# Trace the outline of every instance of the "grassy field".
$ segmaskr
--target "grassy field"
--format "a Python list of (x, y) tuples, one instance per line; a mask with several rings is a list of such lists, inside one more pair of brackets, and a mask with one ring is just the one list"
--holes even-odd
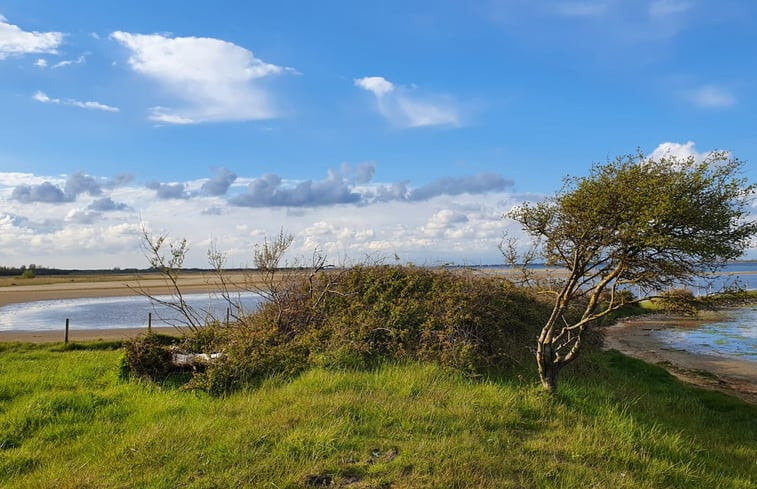
[(268, 381), (259, 388), (221, 398), (143, 382), (118, 380), (121, 353), (113, 343), (63, 349), (61, 345), (0, 345), (0, 483), (1, 487), (116, 488), (306, 487), (331, 482), (331, 487), (369, 488), (476, 487), (649, 487), (754, 488), (757, 483), (757, 408), (721, 394), (699, 390), (677, 382), (663, 370), (612, 352), (589, 354), (564, 376), (558, 400), (545, 397), (533, 377), (505, 376), (476, 381), (430, 364), (389, 365), (370, 371), (339, 371), (311, 370), (290, 381)]

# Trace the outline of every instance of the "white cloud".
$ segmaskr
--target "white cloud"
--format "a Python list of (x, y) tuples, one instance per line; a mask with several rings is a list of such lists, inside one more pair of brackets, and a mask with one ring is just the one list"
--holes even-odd
[(111, 112), (118, 112), (121, 110), (119, 108), (111, 106), (94, 101), (85, 101), (69, 100), (65, 102), (66, 104), (86, 109), (90, 109), (106, 111)]
[(63, 39), (63, 34), (59, 32), (49, 32), (25, 31), (15, 25), (8, 23), (6, 18), (0, 14), (0, 60), (12, 55), (21, 55), (31, 53), (55, 53)]
[(375, 96), (379, 112), (394, 126), (405, 128), (442, 125), (457, 126), (461, 124), (461, 117), (455, 103), (446, 96), (424, 97), (417, 95), (413, 89), (396, 85), (382, 77), (376, 76), (354, 79), (354, 85), (370, 92)]
[(700, 152), (696, 150), (694, 141), (688, 141), (687, 143), (664, 142), (658, 145), (648, 157), (651, 160), (657, 161), (664, 158), (671, 158), (683, 160), (693, 157), (697, 162), (701, 162), (710, 156), (711, 152)]
[(51, 66), (51, 69), (56, 69), (75, 64), (83, 64), (87, 61), (84, 55), (80, 55), (77, 59), (73, 60), (64, 60), (57, 63)]
[(85, 109), (100, 110), (110, 112), (120, 112), (119, 108), (94, 101), (81, 101), (73, 99), (65, 99), (51, 98), (42, 91), (38, 91), (31, 97), (35, 100), (42, 103), (47, 103), (73, 106)]
[(48, 97), (45, 93), (41, 91), (37, 91), (33, 96), (33, 99), (39, 102), (44, 103), (52, 103), (59, 104), (61, 100), (57, 99), (52, 99)]
[(296, 73), (294, 69), (267, 63), (256, 57), (251, 51), (227, 41), (211, 38), (189, 37), (168, 37), (159, 34), (145, 35), (116, 31), (110, 36), (130, 51), (129, 65), (136, 72), (156, 81), (174, 97), (182, 101), (184, 105), (176, 108), (159, 106), (151, 109), (149, 118), (154, 121), (172, 124), (270, 119), (277, 116), (278, 112), (270, 94), (255, 82), (260, 79), (287, 72)]
[(382, 77), (372, 76), (374, 77), (365, 77), (354, 80), (355, 85), (371, 92), (378, 97), (382, 96), (394, 90), (394, 85)]
[[(498, 255), (496, 244), (502, 230), (508, 225), (500, 216), (515, 201), (504, 189), (483, 193), (467, 193), (447, 194), (448, 186), (426, 199), (377, 202), (370, 205), (348, 204), (303, 208), (295, 213), (284, 207), (242, 207), (230, 205), (228, 196), (199, 191), (184, 199), (161, 199), (154, 190), (137, 183), (114, 187), (100, 185), (100, 192), (81, 191), (75, 199), (57, 199), (55, 203), (30, 199), (13, 199), (8, 190), (19, 185), (39, 186), (49, 182), (63, 190), (72, 178), (33, 175), (21, 173), (0, 173), (0, 209), (13, 217), (5, 219), (0, 214), (0, 249), (8, 250), (5, 260), (12, 264), (33, 262), (51, 266), (83, 267), (146, 266), (138, 248), (138, 224), (141, 216), (154, 231), (168, 231), (172, 237), (187, 237), (192, 246), (187, 266), (206, 266), (207, 241), (212, 237), (221, 249), (229, 252), (230, 266), (243, 266), (251, 262), (253, 245), (278, 232), (282, 225), (297, 237), (290, 256), (308, 256), (316, 246), (326, 252), (334, 263), (352, 260), (391, 258), (396, 251), (403, 260), (420, 263), (459, 262), (496, 262)], [(185, 187), (201, 189), (207, 179), (176, 183)], [(235, 181), (229, 193), (244, 189)], [(90, 180), (78, 178), (81, 189)], [(84, 175), (98, 182), (107, 180), (100, 177)], [(107, 234), (108, 238), (98, 241), (98, 236)]]
[(38, 58), (34, 64), (34, 65), (38, 67), (43, 68), (47, 67), (47, 62), (45, 59), (41, 58)]
[(733, 106), (736, 102), (736, 98), (729, 92), (723, 88), (712, 85), (707, 85), (685, 92), (685, 97), (699, 107), (704, 108), (725, 108)]

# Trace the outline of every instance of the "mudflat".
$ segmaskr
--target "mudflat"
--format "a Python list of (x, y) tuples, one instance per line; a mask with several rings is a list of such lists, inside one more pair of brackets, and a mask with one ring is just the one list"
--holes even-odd
[(706, 388), (720, 391), (740, 398), (750, 403), (757, 404), (757, 363), (746, 360), (696, 353), (671, 347), (655, 337), (653, 331), (677, 327), (695, 327), (707, 319), (685, 319), (659, 315), (655, 316), (625, 320), (605, 329), (604, 348), (617, 350), (629, 356), (666, 368), (671, 374), (684, 381)]

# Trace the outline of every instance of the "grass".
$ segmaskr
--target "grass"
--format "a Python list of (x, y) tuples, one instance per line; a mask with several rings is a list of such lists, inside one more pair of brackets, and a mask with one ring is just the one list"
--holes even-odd
[(271, 379), (258, 388), (219, 399), (165, 385), (119, 380), (120, 353), (115, 342), (80, 346), (0, 344), (0, 487), (115, 488), (308, 487), (306, 483), (332, 482), (332, 487), (368, 488), (477, 487), (578, 487), (655, 488), (660, 487), (753, 488), (757, 482), (757, 408), (721, 394), (699, 390), (680, 383), (663, 370), (609, 351), (590, 353), (563, 375), (559, 399), (545, 397), (531, 374), (474, 380), (431, 364), (391, 364), (368, 371), (311, 369), (291, 381)]

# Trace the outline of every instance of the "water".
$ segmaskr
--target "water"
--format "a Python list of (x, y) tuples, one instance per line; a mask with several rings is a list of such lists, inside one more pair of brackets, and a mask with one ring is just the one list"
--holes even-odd
[(671, 347), (685, 350), (689, 352), (728, 357), (757, 362), (757, 307), (745, 307), (724, 311), (722, 319), (712, 322), (708, 322), (693, 328), (674, 328), (661, 330), (652, 332), (656, 337)]
[[(148, 313), (152, 313), (154, 327), (181, 324), (181, 316), (174, 311), (164, 306), (154, 305), (146, 298), (141, 296), (92, 298), (38, 301), (16, 304), (0, 307), (0, 331), (33, 331), (62, 330), (65, 324), (65, 319), (69, 317), (71, 329), (103, 329), (147, 327)], [(185, 301), (198, 311), (208, 311), (215, 317), (221, 320), (225, 320), (227, 304), (218, 294), (184, 294)], [(245, 292), (239, 299), (246, 310), (252, 311), (261, 300), (259, 295)], [(160, 300), (170, 301), (172, 296), (155, 296)]]

